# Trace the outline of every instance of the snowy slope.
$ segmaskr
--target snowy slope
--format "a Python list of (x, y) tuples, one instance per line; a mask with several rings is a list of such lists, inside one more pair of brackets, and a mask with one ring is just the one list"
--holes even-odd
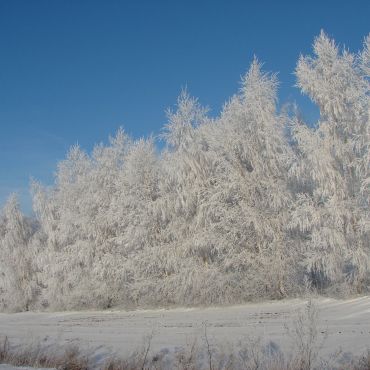
[[(123, 354), (132, 352), (143, 344), (144, 337), (152, 333), (151, 350), (155, 351), (167, 348), (172, 349), (190, 344), (198, 337), (198, 343), (202, 343), (205, 324), (211, 345), (217, 343), (228, 343), (236, 345), (239, 340), (258, 337), (278, 344), (280, 348), (288, 350), (292, 341), (286, 333), (286, 325), (290, 326), (298, 311), (304, 309), (307, 300), (294, 300), (278, 301), (219, 308), (182, 308), (167, 310), (140, 310), (127, 312), (123, 311), (42, 313), (0, 314), (0, 333), (9, 337), (11, 343), (22, 343), (33, 341), (42, 341), (46, 343), (77, 343), (88, 350), (102, 349)], [(370, 297), (362, 297), (348, 300), (320, 299), (313, 300), (319, 311), (319, 332), (322, 337), (327, 336), (322, 347), (323, 356), (341, 348), (356, 354), (360, 354), (370, 347)]]

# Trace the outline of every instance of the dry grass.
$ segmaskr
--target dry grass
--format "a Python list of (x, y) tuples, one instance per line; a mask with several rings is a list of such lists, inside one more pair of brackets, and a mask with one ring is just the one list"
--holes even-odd
[(370, 370), (370, 352), (359, 358), (351, 360), (345, 363), (335, 365), (323, 360), (313, 360), (305, 353), (296, 353), (291, 356), (278, 351), (266, 351), (266, 347), (262, 346), (258, 341), (246, 343), (244, 347), (236, 351), (231, 348), (216, 347), (212, 348), (203, 345), (199, 345), (195, 342), (187, 347), (173, 353), (169, 352), (160, 352), (153, 355), (149, 353), (150, 345), (124, 359), (115, 357), (108, 358), (101, 366), (94, 365), (92, 359), (82, 355), (77, 347), (66, 349), (59, 355), (52, 351), (33, 346), (27, 349), (10, 350), (9, 340), (5, 339), (2, 344), (0, 352), (0, 362), (17, 366), (24, 366), (50, 368), (61, 370), (160, 370), (164, 369), (183, 370), (285, 370), (304, 370), (327, 369), (350, 370)]
[(62, 352), (58, 353), (54, 350), (47, 347), (43, 347), (41, 344), (31, 345), (25, 348), (11, 348), (8, 338), (6, 336), (2, 342), (0, 350), (0, 363), (10, 364), (16, 366), (29, 366), (33, 367), (56, 368), (62, 370), (87, 370), (90, 368), (88, 359), (85, 355), (81, 354), (79, 349), (75, 346), (66, 347)]

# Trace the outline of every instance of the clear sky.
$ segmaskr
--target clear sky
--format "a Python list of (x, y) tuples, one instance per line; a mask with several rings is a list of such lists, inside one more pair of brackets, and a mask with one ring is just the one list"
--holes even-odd
[(189, 92), (210, 108), (213, 115), (217, 114), (227, 98), (237, 91), (240, 77), (248, 68), (254, 54), (263, 62), (266, 70), (280, 73), (280, 103), (297, 100), (309, 121), (317, 114), (306, 98), (301, 97), (294, 86), (295, 80), (293, 73), (299, 54), (311, 52), (312, 39), (323, 29), (338, 42), (353, 51), (360, 50), (364, 36), (370, 32), (370, 0), (272, 1), (197, 0), (177, 1), (151, 0), (145, 1), (85, 0), (0, 0), (0, 206), (12, 191), (18, 191), (24, 211), (30, 212), (31, 204), (27, 189), (31, 176), (47, 184), (52, 184), (57, 162), (62, 159), (70, 146), (77, 143), (89, 151), (95, 143), (104, 141), (122, 125), (134, 138), (158, 133), (166, 120), (165, 109), (175, 103), (181, 88), (186, 86)]

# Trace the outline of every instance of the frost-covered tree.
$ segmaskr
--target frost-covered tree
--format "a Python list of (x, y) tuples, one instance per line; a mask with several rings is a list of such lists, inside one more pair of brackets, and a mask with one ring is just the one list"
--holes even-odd
[(168, 111), (168, 123), (165, 127), (163, 137), (166, 143), (166, 148), (162, 153), (160, 159), (160, 177), (158, 183), (158, 198), (155, 203), (153, 216), (156, 220), (156, 238), (153, 244), (141, 258), (144, 264), (140, 267), (147, 279), (143, 289), (147, 289), (150, 294), (142, 294), (149, 300), (157, 304), (162, 300), (169, 303), (185, 303), (206, 301), (208, 292), (200, 287), (206, 286), (206, 277), (204, 273), (204, 269), (208, 256), (204, 254), (196, 244), (204, 231), (203, 226), (199, 224), (199, 210), (211, 180), (209, 176), (212, 166), (211, 160), (207, 155), (206, 143), (200, 128), (211, 121), (206, 115), (207, 110), (201, 107), (197, 100), (191, 97), (184, 90), (179, 97), (176, 111)]
[(197, 302), (220, 303), (240, 301), (255, 296), (284, 296), (292, 286), (293, 269), (287, 270), (284, 266), (294, 258), (289, 253), (284, 227), (290, 203), (290, 195), (286, 180), (291, 154), (284, 136), (283, 126), (285, 118), (276, 111), (276, 78), (262, 72), (260, 64), (255, 60), (243, 80), (240, 93), (234, 96), (217, 119), (207, 118), (205, 109), (200, 106), (197, 101), (185, 93), (180, 95), (176, 112), (171, 112), (164, 136), (169, 147), (163, 156), (162, 163), (167, 174), (161, 186), (167, 190), (162, 194), (167, 203), (164, 211), (172, 215), (167, 230), (170, 250), (175, 252), (166, 258), (173, 266), (160, 283), (176, 292), (179, 302)]
[(48, 282), (44, 294), (45, 301), (56, 307), (71, 307), (94, 306), (107, 307), (127, 299), (129, 287), (134, 280), (139, 281), (145, 269), (138, 270), (132, 266), (134, 260), (140, 261), (139, 257), (143, 249), (148, 247), (155, 235), (156, 227), (153, 206), (158, 196), (158, 174), (157, 157), (153, 140), (131, 141), (123, 131), (119, 130), (114, 138), (111, 138), (109, 145), (97, 145), (90, 156), (77, 147), (73, 147), (64, 161), (59, 164), (55, 186), (51, 189), (45, 189), (34, 183), (34, 207), (42, 229), (47, 238), (45, 258), (45, 264), (53, 266), (45, 274), (44, 279)]
[(365, 71), (369, 45), (368, 41), (362, 54), (354, 55), (345, 50), (341, 52), (332, 40), (322, 32), (314, 43), (314, 57), (300, 57), (296, 71), (299, 86), (320, 108), (320, 118), (315, 129), (311, 129), (297, 120), (293, 121), (292, 130), (297, 156), (297, 160), (290, 170), (290, 175), (295, 186), (296, 202), (289, 225), (292, 233), (299, 233), (299, 242), (305, 256), (304, 262), (310, 275), (312, 283), (321, 289), (331, 284), (346, 281), (360, 290), (368, 277), (370, 257), (369, 230), (369, 198), (366, 183), (369, 173), (369, 145), (370, 141), (369, 100), (369, 81)]
[(218, 246), (225, 255), (223, 268), (234, 273), (236, 279), (245, 278), (245, 283), (254, 281), (248, 289), (252, 295), (284, 296), (293, 283), (287, 281), (289, 273), (285, 266), (292, 258), (287, 247), (289, 243), (285, 237), (284, 227), (291, 201), (286, 179), (289, 165), (292, 159), (291, 152), (284, 135), (285, 117), (277, 112), (276, 77), (262, 72), (259, 62), (255, 59), (243, 79), (240, 92), (226, 104), (216, 127), (211, 146), (220, 163), (217, 177), (218, 185), (212, 199), (217, 199), (217, 203), (210, 203), (207, 209), (207, 222), (211, 222), (212, 230), (223, 243)]
[(44, 261), (50, 268), (44, 272), (44, 278), (47, 283), (44, 298), (47, 303), (59, 307), (91, 305), (102, 306), (108, 305), (111, 299), (107, 281), (102, 278), (111, 267), (109, 263), (114, 257), (106, 244), (107, 240), (114, 238), (117, 232), (117, 225), (110, 219), (111, 204), (117, 197), (117, 186), (116, 182), (128, 144), (128, 137), (120, 130), (116, 137), (112, 138), (109, 146), (98, 145), (90, 157), (78, 147), (72, 147), (66, 159), (59, 164), (54, 187), (50, 189), (44, 189), (35, 183), (33, 187), (34, 209), (46, 238)]
[(9, 198), (0, 215), (0, 304), (3, 309), (8, 310), (28, 310), (34, 306), (40, 292), (40, 285), (37, 278), (37, 271), (36, 263), (39, 251), (32, 243), (31, 239), (35, 231), (35, 224), (30, 220), (21, 214), (16, 196), (12, 194)]

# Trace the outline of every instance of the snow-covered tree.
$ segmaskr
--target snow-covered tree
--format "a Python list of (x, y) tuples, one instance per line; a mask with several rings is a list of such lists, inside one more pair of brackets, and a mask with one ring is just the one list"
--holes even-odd
[(289, 225), (290, 231), (300, 233), (300, 243), (305, 257), (305, 262), (313, 284), (320, 289), (337, 282), (346, 281), (361, 290), (369, 273), (370, 252), (369, 235), (369, 200), (365, 184), (370, 170), (369, 163), (370, 124), (369, 117), (369, 80), (365, 74), (368, 49), (368, 41), (362, 54), (354, 55), (345, 50), (341, 52), (332, 40), (322, 32), (314, 43), (314, 57), (300, 57), (296, 71), (299, 86), (320, 108), (320, 118), (315, 129), (311, 129), (297, 120), (293, 121), (292, 130), (298, 160), (289, 171), (295, 185), (296, 203)]
[(211, 225), (218, 239), (224, 242), (218, 246), (224, 250), (225, 258), (223, 268), (236, 274), (237, 279), (243, 278), (253, 283), (251, 295), (260, 295), (284, 296), (288, 287), (293, 285), (287, 281), (290, 271), (283, 267), (294, 257), (289, 255), (288, 242), (285, 237), (284, 227), (291, 201), (286, 179), (289, 165), (291, 161), (291, 152), (284, 135), (284, 125), (286, 118), (278, 113), (276, 108), (277, 98), (276, 92), (277, 86), (276, 77), (262, 72), (260, 63), (255, 59), (248, 72), (243, 79), (240, 93), (232, 98), (225, 106), (218, 122), (211, 145), (216, 157), (220, 160), (219, 171), (217, 175), (218, 186), (212, 199), (218, 199), (218, 204), (210, 203), (207, 209), (207, 222), (213, 221)]
[(16, 196), (12, 194), (9, 198), (0, 215), (0, 304), (3, 309), (10, 310), (28, 310), (33, 307), (38, 297), (41, 288), (37, 278), (37, 270), (36, 263), (40, 250), (36, 249), (32, 243), (31, 239), (37, 226), (29, 219), (21, 214)]

